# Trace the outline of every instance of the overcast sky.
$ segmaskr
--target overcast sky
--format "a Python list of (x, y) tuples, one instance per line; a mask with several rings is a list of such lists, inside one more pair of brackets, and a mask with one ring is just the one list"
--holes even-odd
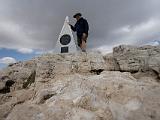
[(75, 24), (75, 20), (72, 18), (73, 14), (77, 12), (81, 12), (84, 18), (88, 20), (90, 27), (88, 42), (88, 48), (95, 49), (106, 50), (110, 49), (114, 46), (122, 44), (142, 45), (151, 41), (160, 39), (160, 0), (0, 0), (0, 48), (16, 49), (25, 53), (27, 50), (32, 52), (32, 49), (40, 49), (49, 50), (54, 48), (63, 24), (65, 17), (69, 15), (71, 24)]

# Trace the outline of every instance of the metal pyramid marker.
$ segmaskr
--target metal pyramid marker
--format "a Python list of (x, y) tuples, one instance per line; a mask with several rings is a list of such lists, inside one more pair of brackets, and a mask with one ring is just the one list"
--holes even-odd
[(72, 31), (69, 24), (68, 25), (69, 21), (69, 17), (67, 16), (65, 20), (64, 24), (58, 39), (56, 46), (54, 51), (57, 53), (70, 53), (77, 52), (77, 50), (74, 38), (73, 37)]

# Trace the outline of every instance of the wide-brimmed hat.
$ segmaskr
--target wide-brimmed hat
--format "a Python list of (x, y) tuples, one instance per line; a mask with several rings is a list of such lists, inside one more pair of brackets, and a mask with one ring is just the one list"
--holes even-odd
[(72, 17), (75, 18), (78, 16), (82, 16), (82, 14), (81, 13), (77, 13)]

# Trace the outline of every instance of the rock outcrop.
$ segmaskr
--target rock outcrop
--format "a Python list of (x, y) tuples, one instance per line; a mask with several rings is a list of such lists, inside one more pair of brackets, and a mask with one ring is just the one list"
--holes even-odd
[(160, 93), (159, 95), (160, 87), (159, 79), (160, 69), (160, 47), (154, 47), (148, 46), (142, 47), (120, 46), (113, 49), (113, 53), (103, 56), (100, 53), (96, 52), (68, 54), (46, 54), (28, 61), (20, 62), (10, 65), (6, 68), (0, 71), (0, 119), (3, 120), (138, 120), (159, 120), (160, 116)]
[(158, 72), (159, 74), (160, 56), (160, 47), (156, 46), (155, 47), (147, 46), (136, 48), (137, 47), (123, 46), (118, 46), (120, 47), (115, 47), (113, 51), (113, 55), (116, 59), (120, 66), (120, 69), (123, 71), (137, 72), (137, 71), (141, 70), (145, 71), (150, 70), (154, 70)]
[(158, 79), (160, 78), (160, 46), (149, 46), (137, 47), (121, 45), (122, 46), (115, 47), (113, 50), (113, 57), (117, 60), (115, 61), (119, 64), (120, 70), (121, 71), (130, 72), (134, 73), (135, 72), (145, 72), (149, 71), (154, 73), (156, 74)]

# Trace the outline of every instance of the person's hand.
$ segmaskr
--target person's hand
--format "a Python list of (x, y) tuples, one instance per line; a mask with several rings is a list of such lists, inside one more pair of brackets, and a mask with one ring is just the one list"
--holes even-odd
[(67, 24), (71, 26), (72, 25), (68, 22), (66, 22)]
[(71, 27), (72, 25), (68, 22), (67, 24)]

